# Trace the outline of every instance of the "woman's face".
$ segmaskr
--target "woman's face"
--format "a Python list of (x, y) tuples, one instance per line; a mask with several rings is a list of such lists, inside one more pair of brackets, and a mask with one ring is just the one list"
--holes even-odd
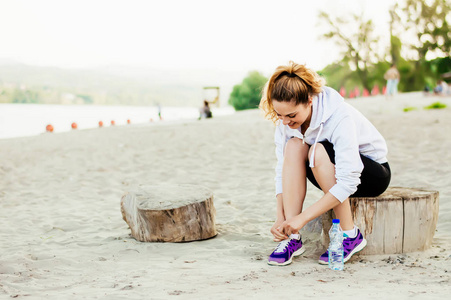
[(282, 102), (275, 100), (272, 101), (273, 107), (277, 115), (284, 125), (288, 125), (291, 129), (296, 129), (298, 128), (307, 121), (310, 121), (311, 116), (312, 104), (312, 99), (310, 98), (307, 104), (303, 104), (295, 105), (294, 102)]

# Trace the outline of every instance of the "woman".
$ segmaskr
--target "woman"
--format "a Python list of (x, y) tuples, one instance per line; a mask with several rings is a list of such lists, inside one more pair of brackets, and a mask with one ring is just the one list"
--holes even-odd
[[(386, 158), (387, 147), (384, 139), (374, 126), (360, 113), (344, 101), (337, 91), (323, 85), (324, 81), (318, 74), (302, 65), (291, 62), (288, 66), (278, 67), (265, 86), (260, 106), (266, 112), (266, 117), (276, 123), (275, 139), (277, 160), (276, 177), (277, 219), (271, 229), (275, 241), (280, 242), (267, 261), (272, 265), (286, 265), (291, 263), (292, 257), (302, 254), (304, 250), (299, 232), (308, 222), (333, 208), (345, 234), (344, 245), (344, 262), (348, 261), (352, 255), (366, 247), (366, 241), (360, 231), (353, 222), (349, 200), (349, 196), (377, 196), (385, 191), (390, 181), (390, 169)], [(306, 177), (325, 194), (313, 205), (303, 211), (303, 205), (307, 186)], [(319, 257), (319, 263), (328, 264), (328, 251)]]

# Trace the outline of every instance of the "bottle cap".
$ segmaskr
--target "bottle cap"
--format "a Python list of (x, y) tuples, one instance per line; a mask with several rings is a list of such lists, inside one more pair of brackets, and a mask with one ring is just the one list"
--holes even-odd
[(339, 224), (340, 222), (340, 220), (338, 219), (333, 219), (332, 222), (334, 224)]

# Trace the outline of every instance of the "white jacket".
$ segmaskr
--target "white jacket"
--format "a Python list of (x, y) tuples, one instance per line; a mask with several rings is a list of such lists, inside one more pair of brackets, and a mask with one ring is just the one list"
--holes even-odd
[[(284, 150), (286, 144), (289, 139), (296, 137), (315, 148), (317, 142), (327, 141), (333, 144), (335, 153), (336, 183), (329, 191), (335, 197), (342, 202), (355, 192), (360, 182), (360, 176), (364, 166), (359, 155), (361, 154), (379, 163), (386, 163), (387, 148), (385, 140), (373, 125), (358, 111), (344, 100), (333, 88), (323, 87), (322, 92), (313, 98), (312, 115), (309, 127), (303, 136), (300, 129), (292, 129), (287, 125), (279, 124), (276, 128), (275, 134), (276, 154), (278, 162), (276, 168), (276, 194), (282, 193), (282, 174)], [(314, 150), (309, 157), (310, 167), (314, 167)]]

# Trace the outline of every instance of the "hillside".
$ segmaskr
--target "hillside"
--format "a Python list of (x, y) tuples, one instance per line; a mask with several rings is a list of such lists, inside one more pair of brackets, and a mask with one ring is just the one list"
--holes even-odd
[(226, 105), (232, 86), (239, 83), (245, 75), (238, 72), (223, 71), (214, 69), (208, 70), (161, 70), (144, 67), (114, 66), (103, 67), (94, 69), (66, 69), (51, 67), (32, 66), (11, 62), (0, 62), (0, 102), (39, 103), (65, 104), (70, 103), (129, 105), (153, 105), (158, 104), (176, 106), (199, 106), (202, 102), (204, 95), (202, 90), (203, 86), (221, 86), (221, 102)]

